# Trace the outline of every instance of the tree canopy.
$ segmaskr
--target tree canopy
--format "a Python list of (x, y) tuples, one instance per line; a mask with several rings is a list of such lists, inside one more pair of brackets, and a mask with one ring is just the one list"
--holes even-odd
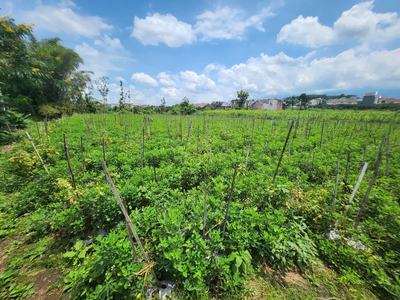
[[(85, 103), (90, 102), (92, 98), (84, 95), (90, 80), (90, 72), (78, 70), (83, 62), (82, 58), (73, 50), (61, 45), (61, 39), (56, 37), (37, 41), (32, 32), (34, 24), (17, 24), (11, 17), (0, 17), (0, 82), (1, 96), (5, 106), (20, 113), (38, 115), (55, 115), (65, 113), (69, 114), (79, 107), (86, 107)], [(86, 101), (81, 100), (86, 97)]]

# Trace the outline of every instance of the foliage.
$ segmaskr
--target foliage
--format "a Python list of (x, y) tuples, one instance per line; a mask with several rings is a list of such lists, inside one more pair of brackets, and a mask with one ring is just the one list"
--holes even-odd
[[(101, 165), (104, 138), (107, 166), (120, 196), (126, 201), (128, 212), (158, 279), (175, 281), (177, 297), (198, 299), (217, 298), (249, 298), (248, 281), (265, 265), (280, 274), (296, 270), (314, 285), (306, 295), (311, 299), (322, 296), (318, 276), (311, 270), (325, 263), (337, 273), (334, 287), (324, 280), (330, 291), (324, 297), (395, 299), (399, 297), (399, 225), (400, 161), (397, 149), (399, 115), (391, 112), (304, 111), (268, 112), (236, 110), (230, 112), (218, 111), (204, 112), (200, 115), (184, 115), (177, 104), (175, 114), (140, 116), (125, 110), (110, 114), (82, 114), (58, 120), (49, 120), (49, 138), (38, 136), (35, 123), (28, 129), (51, 175), (46, 174), (29, 143), (0, 154), (0, 172), (6, 179), (0, 191), (9, 202), (0, 208), (0, 217), (5, 216), (7, 221), (0, 222), (0, 238), (21, 232), (20, 224), (25, 220), (24, 230), (34, 242), (51, 238), (56, 245), (70, 243), (62, 249), (62, 262), (54, 264), (66, 271), (65, 288), (74, 299), (131, 298), (144, 295), (154, 281), (150, 273), (139, 275), (146, 265), (143, 261), (133, 262), (133, 255), (123, 216), (110, 188), (105, 180)], [(344, 215), (347, 203), (359, 176), (365, 140), (368, 148), (363, 160), (373, 167), (379, 148), (378, 141), (390, 131), (389, 173), (386, 178), (385, 155), (359, 228), (354, 230), (354, 219), (374, 171), (370, 166), (348, 212)], [(68, 135), (70, 160), (78, 191), (73, 187), (62, 141), (62, 134)], [(279, 168), (275, 183), (271, 184), (292, 119), (295, 122)], [(340, 176), (335, 213), (332, 206), (335, 188), (338, 152), (343, 157), (338, 171)], [(238, 169), (229, 209), (225, 222), (235, 164)], [(338, 240), (325, 239), (325, 234), (335, 228), (341, 234)], [(48, 255), (48, 247), (39, 254), (33, 247), (28, 249), (34, 258)], [(345, 157), (350, 150), (351, 156), (348, 178), (344, 180), (346, 169)], [(203, 229), (204, 207), (204, 190), (207, 185), (206, 222)], [(339, 287), (350, 292), (345, 297), (338, 291)], [(44, 132), (43, 123), (38, 123), (40, 132)], [(134, 251), (140, 256), (137, 244)]]
[[(49, 106), (60, 112), (51, 111), (54, 115), (60, 113), (69, 112), (75, 109), (70, 101), (77, 102), (87, 84), (90, 80), (89, 73), (84, 71), (78, 71), (78, 67), (84, 62), (75, 51), (60, 45), (60, 38), (53, 38), (37, 41), (32, 32), (34, 24), (16, 24), (12, 18), (7, 16), (0, 19), (0, 86), (6, 107), (24, 114), (40, 114), (45, 117)], [(39, 109), (44, 105), (46, 109)]]
[(237, 106), (240, 108), (244, 107), (247, 102), (247, 101), (249, 97), (249, 93), (247, 91), (241, 90), (239, 91), (237, 91)]

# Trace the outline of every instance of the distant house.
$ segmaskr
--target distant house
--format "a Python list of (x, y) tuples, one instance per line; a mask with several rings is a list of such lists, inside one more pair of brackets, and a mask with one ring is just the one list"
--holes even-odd
[(223, 102), (221, 105), (221, 109), (228, 109), (232, 107), (231, 103), (227, 102)]
[(388, 103), (396, 104), (400, 104), (400, 99), (390, 98), (388, 101)]
[(193, 105), (195, 106), (194, 107), (198, 109), (205, 109), (206, 107), (210, 107), (210, 104), (208, 103), (197, 103)]
[(276, 98), (272, 98), (270, 99), (260, 99), (254, 102), (251, 108), (255, 110), (283, 110), (283, 100), (279, 100)]
[(383, 95), (382, 95), (378, 97), (378, 102), (376, 103), (380, 104), (384, 104), (389, 102), (389, 98)]
[[(119, 104), (114, 103), (110, 103), (106, 105), (108, 106), (106, 107), (112, 108), (118, 106)], [(101, 103), (100, 105), (102, 105)]]
[(142, 109), (148, 108), (151, 106), (149, 105), (140, 105), (138, 106)]
[(311, 106), (322, 105), (326, 105), (327, 103), (328, 102), (324, 99), (320, 98), (317, 98), (310, 100), (309, 105)]
[(363, 98), (362, 101), (358, 102), (360, 104), (376, 104), (378, 103), (378, 99), (377, 92), (373, 93), (365, 93)]
[(347, 104), (357, 104), (359, 103), (359, 99), (357, 97), (353, 96), (354, 97), (348, 97), (350, 98), (344, 97), (331, 99), (327, 101), (327, 104), (330, 105)]
[(138, 107), (141, 105), (138, 103), (126, 103), (124, 104), (126, 108), (129, 108)]

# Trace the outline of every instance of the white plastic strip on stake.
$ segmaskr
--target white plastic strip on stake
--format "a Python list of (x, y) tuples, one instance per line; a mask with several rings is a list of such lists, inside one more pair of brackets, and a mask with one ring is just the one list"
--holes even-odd
[(359, 177), (356, 185), (354, 189), (347, 205), (346, 208), (344, 215), (346, 215), (352, 202), (353, 201), (357, 191), (361, 183), (367, 169), (368, 165), (368, 163), (365, 163), (362, 169), (361, 173)]

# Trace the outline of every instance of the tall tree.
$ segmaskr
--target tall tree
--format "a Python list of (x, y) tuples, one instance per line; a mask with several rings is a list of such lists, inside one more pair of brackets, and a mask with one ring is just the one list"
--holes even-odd
[(123, 110), (125, 107), (125, 96), (123, 88), (123, 83), (121, 79), (120, 81), (120, 89), (121, 89), (120, 93), (119, 106), (120, 110)]
[(301, 100), (301, 105), (305, 108), (308, 102), (309, 102), (309, 97), (305, 94), (307, 93), (302, 93), (299, 97), (300, 102)]
[(241, 90), (239, 91), (237, 91), (237, 106), (241, 108), (245, 106), (247, 101), (249, 97), (249, 93), (247, 91)]

